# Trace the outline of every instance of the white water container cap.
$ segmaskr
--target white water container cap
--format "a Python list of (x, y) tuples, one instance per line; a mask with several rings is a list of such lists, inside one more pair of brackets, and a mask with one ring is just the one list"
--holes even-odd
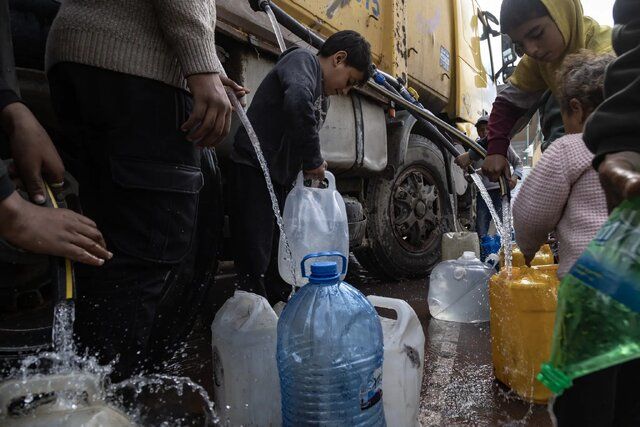
[(462, 256), (461, 259), (464, 260), (474, 260), (476, 259), (476, 255), (474, 252), (470, 251), (465, 251)]

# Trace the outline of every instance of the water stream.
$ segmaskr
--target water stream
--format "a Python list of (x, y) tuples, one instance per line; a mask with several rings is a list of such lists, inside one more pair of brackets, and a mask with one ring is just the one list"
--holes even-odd
[(495, 225), (496, 229), (498, 233), (502, 238), (503, 230), (503, 226), (502, 222), (495, 209), (494, 205), (490, 196), (483, 183), (481, 178), (478, 173), (474, 173), (470, 175), (478, 189), (482, 198), (489, 209), (490, 213)]
[(506, 271), (510, 276), (512, 267), (512, 233), (513, 229), (512, 218), (511, 205), (509, 196), (504, 196), (502, 200), (502, 222), (500, 219), (491, 198), (478, 173), (475, 173), (470, 175), (478, 189), (489, 210), (497, 231), (501, 238), (502, 249), (504, 254), (504, 263)]
[(297, 286), (295, 268), (295, 263), (290, 245), (285, 232), (284, 225), (279, 205), (271, 179), (267, 162), (261, 149), (258, 137), (254, 130), (252, 125), (246, 114), (246, 112), (235, 95), (232, 92), (228, 91), (229, 96), (236, 113), (246, 130), (249, 138), (254, 149), (263, 174), (272, 205), (272, 209), (279, 229), (281, 238), (284, 244), (286, 254), (285, 258), (288, 263), (294, 283), (291, 295), (293, 295)]
[(511, 207), (509, 195), (504, 195), (502, 201), (502, 215), (503, 225), (502, 230), (503, 232), (501, 237), (502, 241), (502, 248), (504, 253), (505, 267), (508, 277), (511, 277), (512, 263), (512, 252), (513, 248), (512, 235), (513, 228)]
[(274, 30), (274, 34), (275, 34), (280, 51), (283, 52), (286, 50), (286, 46), (276, 18), (270, 6), (267, 5), (265, 8), (265, 12), (269, 18), (269, 19)]

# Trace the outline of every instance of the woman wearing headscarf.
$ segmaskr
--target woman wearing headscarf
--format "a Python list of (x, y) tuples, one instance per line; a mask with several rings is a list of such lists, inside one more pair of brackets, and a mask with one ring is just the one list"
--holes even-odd
[(483, 165), (483, 173), (493, 181), (497, 181), (501, 175), (510, 176), (509, 166), (506, 156), (514, 128), (527, 112), (538, 105), (545, 92), (549, 90), (554, 97), (558, 92), (556, 74), (566, 56), (587, 49), (599, 54), (612, 51), (610, 27), (602, 26), (590, 17), (585, 16), (580, 0), (504, 0), (501, 7), (501, 30), (511, 38), (519, 52), (525, 54), (494, 103), (488, 126), (488, 156)]

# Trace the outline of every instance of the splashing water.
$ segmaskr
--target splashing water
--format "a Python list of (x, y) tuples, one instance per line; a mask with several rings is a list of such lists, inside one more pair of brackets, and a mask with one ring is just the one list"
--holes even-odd
[[(114, 362), (102, 366), (96, 358), (87, 354), (83, 356), (77, 354), (73, 339), (73, 327), (75, 316), (75, 309), (72, 301), (63, 301), (54, 307), (54, 323), (52, 333), (54, 347), (53, 351), (28, 356), (21, 360), (19, 366), (11, 371), (0, 386), (9, 396), (0, 396), (0, 400), (11, 397), (9, 410), (4, 404), (0, 411), (0, 424), (18, 417), (30, 417), (38, 421), (42, 416), (49, 417), (53, 414), (62, 414), (66, 417), (91, 405), (110, 409), (122, 422), (126, 421), (124, 414), (134, 423), (145, 425), (142, 421), (150, 416), (144, 414), (145, 406), (137, 398), (145, 390), (154, 395), (152, 400), (166, 405), (166, 400), (157, 396), (172, 389), (180, 398), (187, 389), (193, 391), (203, 403), (201, 408), (206, 420), (207, 425), (218, 423), (218, 418), (214, 410), (213, 403), (204, 388), (188, 378), (157, 374), (146, 376), (139, 376), (111, 385), (108, 376), (112, 373)], [(180, 426), (191, 425), (192, 421), (185, 417), (180, 417), (175, 413), (163, 414), (162, 425)], [(131, 397), (126, 405), (119, 396), (128, 390)], [(178, 411), (183, 409), (181, 405)]]
[(272, 207), (280, 233), (281, 238), (284, 244), (286, 260), (289, 261), (289, 266), (294, 283), (291, 295), (293, 295), (297, 286), (294, 259), (291, 248), (284, 229), (284, 224), (278, 202), (271, 179), (267, 162), (261, 149), (258, 137), (253, 128), (251, 123), (248, 118), (244, 109), (237, 98), (232, 92), (228, 91), (228, 94), (236, 113), (246, 130), (249, 138), (254, 149), (259, 163), (264, 176), (268, 192), (270, 196)]
[[(219, 418), (214, 410), (214, 405), (205, 389), (200, 385), (194, 382), (190, 378), (184, 377), (179, 377), (161, 374), (151, 374), (153, 375), (138, 376), (127, 379), (119, 383), (110, 385), (107, 389), (107, 396), (115, 401), (119, 401), (119, 406), (124, 407), (129, 406), (119, 397), (128, 391), (132, 394), (129, 398), (136, 402), (145, 393), (150, 393), (156, 395), (172, 390), (180, 397), (184, 396), (186, 390), (190, 390), (200, 397), (205, 406), (205, 413), (207, 417), (205, 421), (206, 425), (219, 423)], [(145, 417), (141, 412), (141, 408), (136, 406), (127, 408), (127, 412), (135, 419), (143, 422)], [(179, 418), (177, 419), (172, 419), (170, 424), (165, 420), (162, 425), (183, 425), (190, 421), (186, 418)], [(161, 405), (166, 405), (165, 401), (161, 399), (158, 403)]]

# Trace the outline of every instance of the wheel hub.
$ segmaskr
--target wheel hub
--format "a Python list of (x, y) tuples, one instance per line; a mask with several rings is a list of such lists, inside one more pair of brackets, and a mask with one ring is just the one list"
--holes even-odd
[(438, 190), (432, 177), (426, 169), (418, 164), (404, 171), (395, 182), (393, 190), (393, 196), (391, 214), (394, 234), (403, 246), (410, 251), (419, 252), (430, 246), (440, 223), (440, 205), (438, 199)]

